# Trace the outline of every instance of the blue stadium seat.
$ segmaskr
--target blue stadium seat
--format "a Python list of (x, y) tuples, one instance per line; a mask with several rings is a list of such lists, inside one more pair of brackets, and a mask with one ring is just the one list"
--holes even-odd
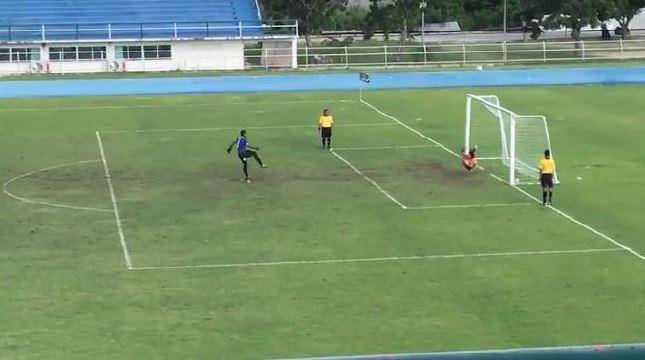
[(261, 22), (255, 0), (64, 0), (3, 0), (0, 9), (0, 41), (42, 41), (44, 25), (46, 40), (106, 40), (111, 32), (111, 39), (172, 39), (176, 36), (180, 38), (229, 37), (239, 37), (239, 24), (243, 25), (242, 36), (253, 37), (261, 35)]

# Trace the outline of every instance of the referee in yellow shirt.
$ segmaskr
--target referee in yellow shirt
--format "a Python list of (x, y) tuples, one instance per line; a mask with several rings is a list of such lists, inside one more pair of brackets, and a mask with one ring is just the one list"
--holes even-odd
[(333, 118), (330, 114), (329, 109), (324, 109), (323, 114), (319, 117), (318, 124), (318, 128), (320, 132), (322, 140), (322, 146), (324, 150), (327, 146), (327, 149), (331, 150), (331, 142), (333, 122)]
[(540, 162), (538, 168), (540, 172), (540, 181), (542, 188), (543, 201), (543, 205), (547, 205), (547, 192), (548, 194), (548, 202), (550, 206), (552, 204), (553, 190), (554, 184), (553, 179), (556, 167), (554, 160), (551, 157), (550, 150), (544, 150), (544, 158)]

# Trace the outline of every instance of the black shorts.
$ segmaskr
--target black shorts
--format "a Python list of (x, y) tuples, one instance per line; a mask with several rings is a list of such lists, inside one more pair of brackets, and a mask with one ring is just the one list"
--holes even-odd
[(238, 156), (239, 158), (243, 163), (247, 161), (248, 157), (252, 157), (252, 152), (248, 150), (246, 150), (242, 152), (238, 152)]
[(321, 128), (321, 136), (324, 138), (331, 138), (332, 136), (332, 128), (330, 127), (325, 127)]
[(544, 188), (553, 188), (554, 185), (553, 180), (553, 174), (541, 174), (540, 179), (541, 186)]

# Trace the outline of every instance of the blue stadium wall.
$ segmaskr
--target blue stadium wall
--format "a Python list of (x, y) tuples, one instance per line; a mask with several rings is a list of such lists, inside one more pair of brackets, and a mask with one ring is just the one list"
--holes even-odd
[(645, 359), (645, 344), (623, 344), (619, 345), (603, 345), (550, 348), (531, 348), (493, 351), (451, 352), (442, 353), (377, 355), (361, 356), (330, 357), (311, 359), (298, 359), (301, 360), (641, 360)]

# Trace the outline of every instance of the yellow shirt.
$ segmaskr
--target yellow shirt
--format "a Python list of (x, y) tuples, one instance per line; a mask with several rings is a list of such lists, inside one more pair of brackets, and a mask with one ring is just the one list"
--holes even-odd
[(329, 128), (333, 126), (333, 117), (331, 116), (324, 116), (324, 115), (319, 117), (318, 126), (322, 128)]
[(548, 158), (550, 159), (543, 158), (540, 162), (538, 167), (540, 171), (541, 174), (554, 174), (555, 170), (555, 163), (553, 159), (554, 158)]

